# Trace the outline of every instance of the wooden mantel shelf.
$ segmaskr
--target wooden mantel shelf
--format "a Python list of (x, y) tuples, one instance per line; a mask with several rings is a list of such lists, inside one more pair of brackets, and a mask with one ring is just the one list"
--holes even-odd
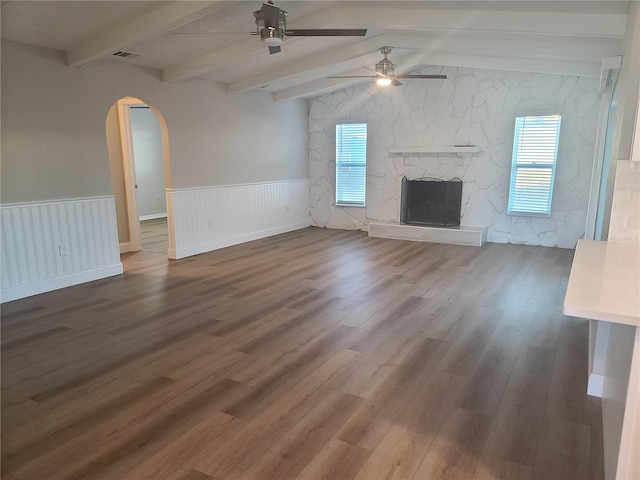
[(472, 145), (455, 145), (451, 146), (394, 146), (389, 149), (389, 154), (409, 154), (414, 153), (416, 154), (423, 153), (475, 153), (479, 152), (479, 147)]

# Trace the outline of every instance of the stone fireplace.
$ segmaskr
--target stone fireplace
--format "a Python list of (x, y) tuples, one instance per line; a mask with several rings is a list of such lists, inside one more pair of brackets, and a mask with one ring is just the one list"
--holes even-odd
[(412, 180), (402, 177), (400, 223), (410, 225), (418, 225), (436, 227), (455, 227), (460, 225), (462, 194), (463, 181), (457, 177), (448, 181), (432, 178), (423, 178)]

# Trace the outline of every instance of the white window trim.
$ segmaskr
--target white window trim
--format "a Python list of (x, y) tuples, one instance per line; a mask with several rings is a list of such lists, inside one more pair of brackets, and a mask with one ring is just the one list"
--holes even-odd
[[(345, 125), (364, 124), (366, 129), (365, 158), (364, 196), (363, 203), (359, 203), (339, 202), (337, 198), (337, 187), (338, 177), (337, 173), (338, 161), (338, 155), (336, 150), (335, 166), (335, 180), (334, 185), (335, 189), (334, 200), (334, 204), (336, 207), (347, 208), (366, 208), (367, 204), (367, 188), (368, 166), (369, 134), (368, 136), (368, 125), (367, 121), (351, 120), (353, 121), (344, 121), (336, 123), (336, 136), (337, 134), (337, 127), (340, 125)], [(337, 136), (336, 138), (336, 149), (337, 151)]]
[[(557, 165), (559, 146), (559, 140), (562, 117), (561, 113), (557, 112), (545, 112), (543, 113), (518, 114), (514, 122), (514, 133), (511, 169), (508, 195), (507, 200), (507, 214), (511, 216), (527, 216), (547, 218), (551, 217), (553, 196), (555, 185), (555, 176)], [(518, 144), (516, 136), (518, 119), (525, 117), (542, 117), (545, 116), (558, 116), (558, 123), (553, 163), (517, 163)], [(548, 194), (549, 202), (549, 207), (548, 212), (538, 212), (522, 210), (513, 210), (511, 205), (517, 172), (518, 168), (540, 169), (551, 170), (550, 186)]]

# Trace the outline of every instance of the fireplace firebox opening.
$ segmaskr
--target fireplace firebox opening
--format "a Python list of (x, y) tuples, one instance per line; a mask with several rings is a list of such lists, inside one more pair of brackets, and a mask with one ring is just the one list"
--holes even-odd
[(434, 178), (422, 178), (410, 180), (403, 176), (400, 219), (402, 224), (430, 226), (451, 227), (460, 226), (462, 191), (463, 182), (460, 178), (456, 177), (448, 181)]

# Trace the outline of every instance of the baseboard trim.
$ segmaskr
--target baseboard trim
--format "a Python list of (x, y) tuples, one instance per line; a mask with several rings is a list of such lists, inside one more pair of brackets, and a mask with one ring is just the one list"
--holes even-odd
[(298, 223), (250, 233), (214, 242), (197, 245), (181, 249), (169, 249), (168, 256), (171, 259), (179, 259), (239, 244), (268, 237), (309, 227), (309, 223)]
[(95, 269), (33, 283), (5, 289), (0, 292), (0, 303), (4, 303), (39, 294), (105, 278), (118, 275), (123, 273), (123, 266), (120, 262), (116, 264)]

